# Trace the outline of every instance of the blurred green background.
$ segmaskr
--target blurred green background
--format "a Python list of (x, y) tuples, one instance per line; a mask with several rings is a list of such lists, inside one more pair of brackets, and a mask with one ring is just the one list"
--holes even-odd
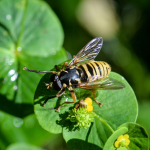
[[(137, 98), (139, 106), (139, 114), (136, 122), (143, 126), (150, 136), (150, 116), (149, 118), (150, 110), (150, 68), (149, 61), (150, 52), (149, 48), (150, 38), (150, 1), (148, 0), (140, 1), (142, 0), (115, 0), (117, 1), (109, 0), (63, 0), (59, 1), (49, 0), (45, 0), (46, 2), (52, 9), (59, 19), (63, 28), (64, 34), (64, 41), (63, 46), (70, 58), (74, 55), (88, 42), (93, 38), (98, 36), (103, 37), (104, 43), (101, 51), (95, 60), (107, 61), (111, 66), (113, 71), (122, 75), (129, 83), (133, 89)], [(22, 107), (19, 103), (17, 107), (11, 100), (11, 104), (8, 100), (9, 98), (4, 94), (0, 92), (0, 141), (0, 149), (6, 149), (9, 145), (17, 142), (30, 144), (42, 147), (48, 150), (66, 150), (67, 147), (61, 135), (53, 135), (43, 130), (39, 125), (33, 113), (33, 106), (27, 103)], [(25, 111), (26, 107), (30, 108), (30, 111), (20, 115), (16, 113), (14, 107), (19, 109)], [(50, 65), (43, 62), (35, 69), (44, 70), (42, 65)], [(0, 87), (3, 83), (3, 79), (0, 79)], [(33, 85), (37, 86), (38, 82)], [(2, 21), (0, 24), (2, 27)], [(4, 0), (0, 0), (0, 2)], [(60, 60), (60, 62), (64, 60)]]

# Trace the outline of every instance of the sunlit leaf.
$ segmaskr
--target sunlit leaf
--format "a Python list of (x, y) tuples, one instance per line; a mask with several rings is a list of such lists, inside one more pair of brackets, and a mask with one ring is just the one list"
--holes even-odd
[[(23, 70), (24, 65), (25, 66), (31, 69), (42, 70), (50, 70), (54, 65), (63, 61), (67, 58), (65, 51), (61, 49), (62, 44), (63, 40), (63, 33), (62, 28), (59, 21), (54, 13), (48, 5), (44, 1), (32, 0), (14, 0), (12, 1), (8, 0), (0, 1), (0, 11), (1, 9), (0, 17), (0, 73), (0, 90), (1, 98), (0, 105), (1, 109), (11, 114), (20, 116), (24, 116), (33, 112), (33, 109), (31, 109), (33, 101), (34, 92), (42, 74), (33, 74)], [(12, 111), (14, 108), (14, 112), (10, 112), (10, 109), (6, 109), (11, 106)], [(21, 112), (22, 107), (27, 111)], [(26, 108), (26, 104), (31, 105)]]
[(8, 146), (6, 150), (46, 150), (44, 149), (30, 144), (24, 143), (13, 143), (15, 144), (11, 144), (9, 147)]
[[(123, 123), (128, 122), (135, 122), (137, 117), (137, 103), (136, 98), (132, 89), (125, 79), (121, 76), (117, 74), (112, 72), (109, 76), (112, 78), (116, 79), (124, 83), (126, 87), (122, 90), (113, 91), (107, 90), (106, 91), (102, 90), (98, 90), (96, 96), (97, 100), (98, 100), (103, 103), (103, 106), (101, 107), (98, 106), (97, 103), (93, 102), (93, 107), (94, 107), (93, 111), (103, 120), (106, 122), (106, 126), (107, 126), (111, 125), (112, 129), (117, 129), (117, 127)], [(73, 101), (67, 89), (66, 92), (63, 96), (56, 98), (49, 99), (44, 108), (42, 105), (48, 96), (55, 96), (57, 93), (57, 91), (52, 91), (48, 89), (46, 89), (46, 87), (44, 83), (49, 83), (51, 74), (46, 74), (46, 75), (42, 77), (41, 81), (40, 81), (35, 93), (35, 97), (34, 108), (36, 116), (39, 122), (44, 129), (50, 132), (54, 133), (58, 133), (62, 132), (62, 127), (66, 128), (67, 127), (71, 132), (72, 128), (72, 125), (70, 121), (69, 124), (67, 119), (66, 118), (69, 113), (68, 111), (74, 107), (74, 104), (69, 104), (64, 106), (60, 108), (60, 113), (56, 112), (56, 110), (59, 106), (61, 104), (64, 102), (71, 102)], [(79, 100), (86, 99), (84, 98), (89, 97), (93, 98), (91, 91), (76, 88), (75, 91), (77, 98), (77, 102), (79, 102)], [(83, 141), (87, 135), (85, 133)], [(65, 132), (66, 134), (70, 134), (70, 132)], [(73, 135), (75, 136), (76, 131)], [(96, 128), (97, 128), (95, 124), (94, 126)], [(62, 64), (59, 67), (61, 68)], [(64, 136), (65, 138), (65, 133)]]

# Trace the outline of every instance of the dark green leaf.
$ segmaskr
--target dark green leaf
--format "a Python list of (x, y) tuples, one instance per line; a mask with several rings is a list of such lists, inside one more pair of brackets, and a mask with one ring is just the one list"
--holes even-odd
[(148, 136), (144, 128), (141, 126), (135, 123), (126, 123), (122, 125), (119, 128), (125, 127), (128, 128), (128, 132), (127, 133), (129, 136), (130, 143), (129, 146), (130, 150), (149, 150), (149, 141)]

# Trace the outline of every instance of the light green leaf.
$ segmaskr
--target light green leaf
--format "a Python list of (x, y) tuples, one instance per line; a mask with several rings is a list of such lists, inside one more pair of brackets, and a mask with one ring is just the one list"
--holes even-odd
[(6, 150), (44, 150), (44, 149), (30, 144), (24, 143), (13, 143), (15, 144), (10, 144), (12, 145), (8, 146)]
[(115, 150), (114, 146), (114, 143), (119, 136), (127, 133), (128, 132), (128, 128), (124, 127), (120, 128), (113, 133), (109, 138), (105, 144), (104, 148), (102, 149), (105, 150), (112, 150), (114, 148)]
[[(7, 146), (13, 143), (19, 142), (21, 143), (25, 143), (29, 142), (31, 144), (38, 146), (45, 144), (45, 140), (46, 141), (52, 142), (58, 135), (54, 135), (49, 133), (42, 129), (37, 120), (34, 114), (28, 116), (24, 118), (21, 118), (10, 115), (4, 112), (0, 111), (0, 128), (1, 126), (0, 135), (0, 148), (2, 149), (6, 149)], [(39, 135), (42, 135), (40, 138)]]
[(135, 94), (131, 87), (125, 79), (117, 73), (111, 72), (109, 76), (110, 77), (119, 81), (125, 84), (125, 88), (121, 90), (100, 90), (97, 92), (97, 96), (96, 99), (103, 103), (102, 107), (100, 109), (99, 106), (94, 103), (94, 110), (98, 116), (99, 115), (102, 118), (106, 120), (107, 122), (111, 124), (112, 123), (116, 125), (118, 125), (113, 129), (117, 129), (117, 127), (126, 122), (136, 122), (137, 117), (138, 113), (138, 106)]
[[(58, 19), (52, 10), (44, 1), (34, 0), (12, 0), (14, 1), (6, 0), (2, 0), (0, 3), (0, 11), (1, 9), (0, 18), (0, 80), (0, 91), (1, 97), (0, 106), (2, 110), (17, 116), (24, 116), (33, 112), (32, 106), (34, 93), (37, 85), (42, 75), (43, 74), (34, 74), (22, 70), (25, 65), (27, 68), (39, 70), (49, 70), (55, 65), (67, 59), (65, 51), (61, 49), (63, 41), (63, 33), (62, 28)], [(26, 112), (22, 112), (22, 108), (26, 110)], [(31, 106), (26, 107), (27, 104)], [(12, 110), (10, 112), (10, 105)]]

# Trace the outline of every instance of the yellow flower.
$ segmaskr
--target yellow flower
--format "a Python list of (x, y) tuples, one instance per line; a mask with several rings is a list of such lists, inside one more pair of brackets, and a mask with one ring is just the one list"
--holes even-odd
[(84, 100), (88, 105), (92, 105), (92, 99), (88, 97)]
[(86, 103), (87, 103), (87, 107), (86, 110), (91, 111), (93, 110), (92, 101), (92, 99), (88, 97), (83, 101)]
[(129, 143), (130, 143), (129, 136), (128, 134), (124, 134), (126, 135), (121, 135), (119, 136), (114, 144), (115, 147), (117, 148), (121, 146), (126, 147), (128, 147)]

